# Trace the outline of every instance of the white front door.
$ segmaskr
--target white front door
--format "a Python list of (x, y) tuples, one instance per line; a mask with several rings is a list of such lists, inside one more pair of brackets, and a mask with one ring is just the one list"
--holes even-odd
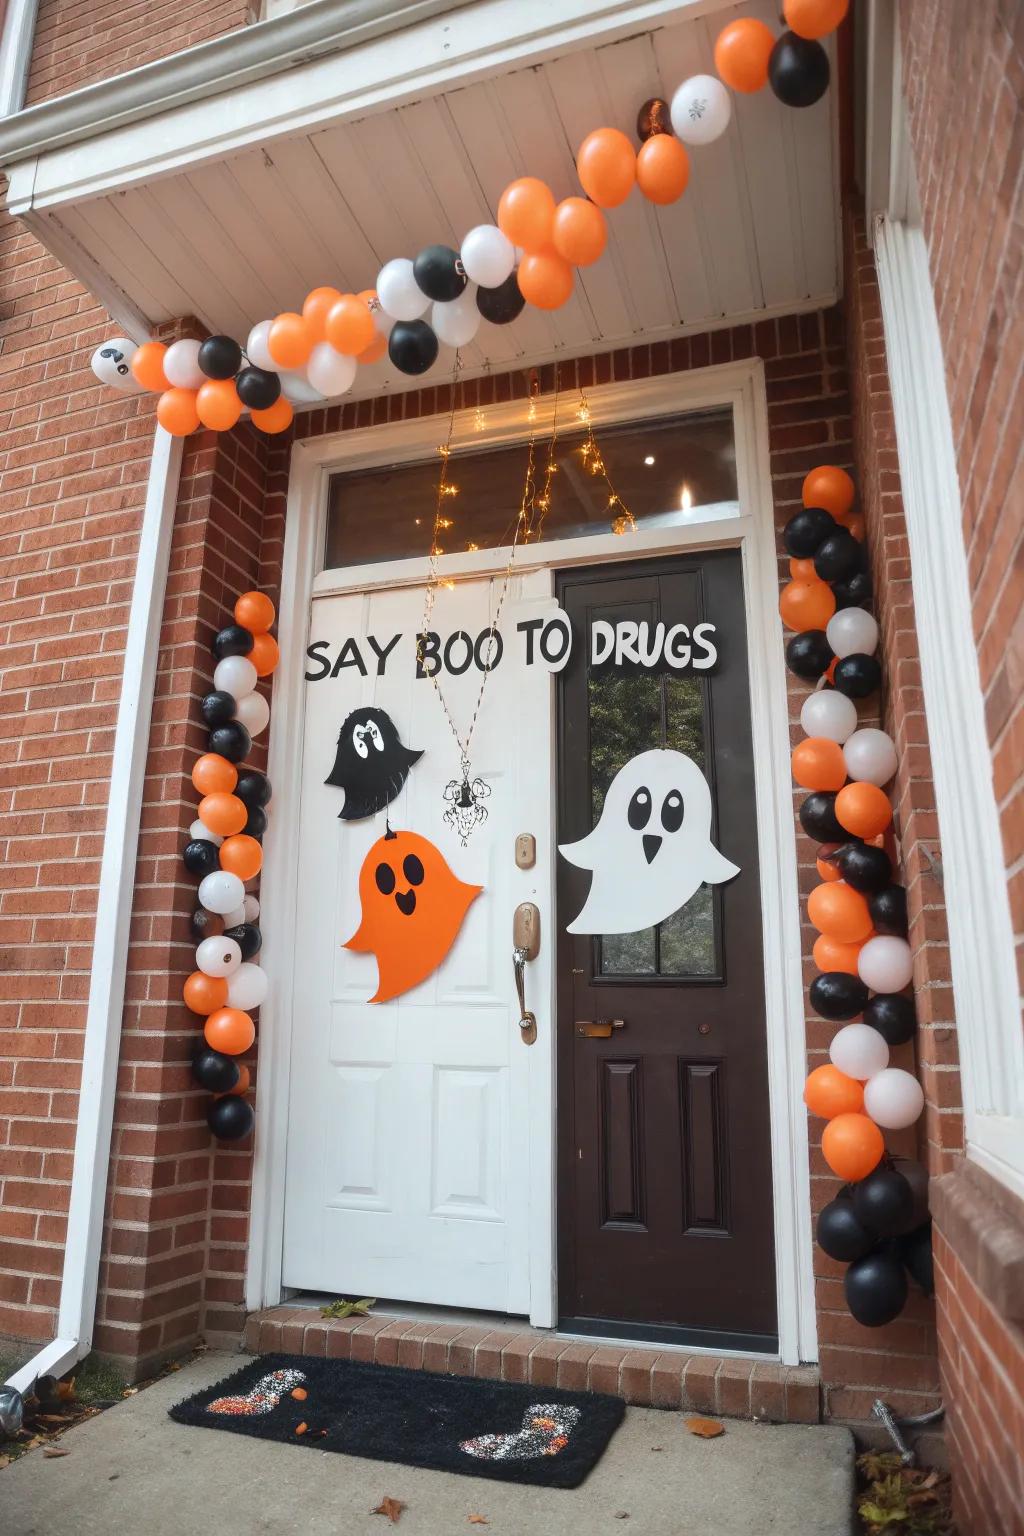
[[(552, 1157), (551, 873), (552, 683), (542, 666), (526, 666), (515, 623), (554, 604), (548, 572), (513, 577), (501, 617), (504, 652), (486, 682), (471, 746), (472, 771), (488, 783), (487, 819), (462, 843), (445, 821), (444, 786), (460, 776), (460, 753), (433, 685), (416, 674), (415, 640), (424, 616), (422, 586), (318, 597), (312, 604), (303, 756), (283, 1281), (289, 1287), (527, 1314), (537, 1323), (551, 1323)], [(447, 956), (426, 980), (391, 1001), (370, 1004), (379, 980), (375, 956), (342, 948), (360, 924), (359, 873), (369, 848), (385, 834), (386, 816), (392, 830), (417, 832), (437, 846), (458, 880), (481, 886)], [(339, 819), (346, 792), (328, 783), (341, 725), (352, 710), (370, 704), (388, 712), (405, 747), (424, 751), (388, 810), (355, 822)], [(489, 627), (501, 579), (466, 579), (438, 592), (430, 625), (443, 639), (461, 630), (474, 640)], [(526, 900), (540, 906), (542, 923), (541, 953), (526, 967), (527, 1004), (538, 1014), (538, 1042), (528, 1047), (521, 1039), (512, 960), (513, 909)], [(457, 640), (439, 680), (459, 733), (469, 728), (483, 675)], [(517, 868), (514, 847), (521, 832), (536, 837), (535, 867)], [(381, 663), (367, 636), (383, 650), (395, 635), (401, 637)], [(422, 905), (432, 897), (426, 879), (416, 895)]]

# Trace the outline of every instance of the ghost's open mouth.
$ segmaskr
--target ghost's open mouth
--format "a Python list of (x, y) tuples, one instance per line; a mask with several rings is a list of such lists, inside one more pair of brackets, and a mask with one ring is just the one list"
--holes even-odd
[(404, 893), (396, 892), (394, 897), (396, 904), (403, 915), (412, 915), (415, 909), (416, 903), (416, 894), (415, 890), (411, 889)]
[(650, 834), (645, 834), (642, 839), (643, 848), (647, 863), (651, 864), (654, 858), (659, 850), (663, 840), (660, 835)]

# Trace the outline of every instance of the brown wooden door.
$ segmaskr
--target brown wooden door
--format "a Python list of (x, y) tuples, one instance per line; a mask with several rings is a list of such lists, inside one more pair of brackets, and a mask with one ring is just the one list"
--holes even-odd
[[(558, 858), (559, 983), (559, 1284), (561, 1325), (578, 1331), (771, 1351), (778, 1345), (759, 875), (741, 562), (737, 551), (720, 552), (564, 573), (557, 587), (578, 639), (560, 681), (559, 844), (585, 837), (598, 822), (608, 784), (630, 758), (653, 747), (680, 750), (700, 765), (712, 792), (712, 842), (741, 872), (728, 883), (701, 886), (680, 912), (642, 932), (590, 937), (565, 931), (585, 903), (592, 875)], [(591, 625), (596, 619), (715, 625), (718, 660), (711, 670), (684, 672), (589, 666)], [(583, 1036), (579, 1022), (623, 1020), (606, 1039)]]

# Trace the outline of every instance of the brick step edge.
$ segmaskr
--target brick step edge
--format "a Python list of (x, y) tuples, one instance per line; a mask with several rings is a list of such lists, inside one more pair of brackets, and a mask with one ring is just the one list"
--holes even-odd
[(323, 1320), (314, 1309), (280, 1306), (247, 1317), (241, 1348), (248, 1353), (282, 1352), (360, 1361), (451, 1374), (620, 1395), (629, 1404), (786, 1423), (816, 1424), (821, 1421), (820, 1380), (816, 1368), (644, 1348), (617, 1347), (554, 1337), (539, 1331), (520, 1332), (392, 1319), (385, 1316)]

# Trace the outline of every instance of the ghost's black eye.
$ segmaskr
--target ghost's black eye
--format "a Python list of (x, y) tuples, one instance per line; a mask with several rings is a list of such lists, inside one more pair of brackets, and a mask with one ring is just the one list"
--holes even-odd
[(672, 790), (665, 797), (661, 811), (661, 821), (666, 832), (672, 833), (678, 831), (682, 823), (684, 815), (684, 805), (682, 796), (678, 790)]
[(389, 864), (382, 862), (377, 867), (375, 871), (375, 882), (379, 891), (385, 896), (389, 895), (394, 891), (396, 883), (395, 874)]
[(403, 859), (403, 872), (408, 883), (412, 886), (419, 886), (424, 881), (424, 868), (420, 859), (415, 854), (409, 854)]
[(648, 823), (651, 816), (652, 804), (650, 791), (645, 787), (640, 787), (635, 792), (629, 804), (627, 815), (628, 824), (634, 830), (642, 830)]

